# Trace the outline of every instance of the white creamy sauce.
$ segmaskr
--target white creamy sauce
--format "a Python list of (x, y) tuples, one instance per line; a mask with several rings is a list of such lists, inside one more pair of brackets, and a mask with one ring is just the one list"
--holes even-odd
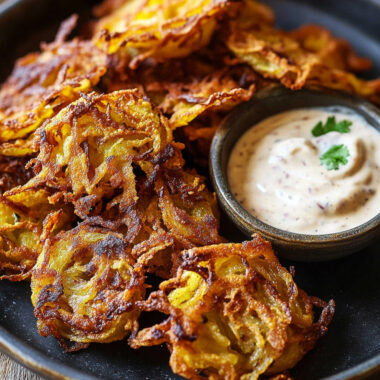
[[(340, 232), (357, 226), (376, 216), (380, 211), (380, 133), (363, 118), (348, 108), (338, 107), (328, 107), (293, 110), (276, 115), (264, 120), (247, 131), (238, 141), (234, 147), (229, 160), (228, 169), (228, 179), (230, 188), (233, 194), (246, 210), (261, 220), (275, 227), (288, 231), (307, 234), (322, 234)], [(345, 144), (349, 151), (348, 162), (344, 165), (340, 165), (338, 170), (329, 170), (320, 163), (320, 158), (331, 146)], [(352, 122), (349, 133), (330, 132), (318, 137), (313, 137), (311, 130), (320, 121), (325, 122), (329, 116), (335, 116), (337, 121), (348, 120)]]

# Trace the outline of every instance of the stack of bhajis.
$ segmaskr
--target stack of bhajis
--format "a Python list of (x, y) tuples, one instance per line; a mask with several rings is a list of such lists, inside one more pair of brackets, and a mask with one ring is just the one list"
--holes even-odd
[[(91, 37), (70, 39), (78, 18), (74, 15), (62, 24), (54, 42), (41, 45), (41, 51), (21, 58), (0, 90), (0, 279), (31, 281), (33, 305), (39, 331), (44, 336), (53, 335), (68, 352), (81, 349), (93, 342), (105, 343), (128, 338), (129, 346), (136, 348), (166, 343), (171, 352), (170, 364), (174, 372), (191, 379), (256, 379), (262, 374), (280, 379), (288, 378), (284, 371), (294, 366), (325, 332), (334, 312), (334, 301), (327, 303), (307, 295), (296, 286), (290, 273), (280, 265), (268, 242), (256, 235), (250, 242), (231, 244), (219, 235), (218, 207), (205, 179), (196, 170), (207, 164), (210, 141), (221, 120), (237, 105), (250, 99), (259, 89), (279, 83), (294, 90), (304, 87), (345, 90), (380, 104), (380, 80), (365, 81), (354, 75), (371, 67), (369, 60), (357, 56), (346, 41), (336, 38), (320, 26), (306, 26), (294, 31), (281, 31), (275, 28), (272, 10), (253, 0), (107, 0), (93, 10), (96, 20), (89, 25)], [(140, 330), (138, 322), (141, 311), (165, 313), (168, 318), (159, 324)], [(151, 277), (163, 279), (158, 289), (148, 290)], [(315, 319), (313, 307), (323, 308)]]

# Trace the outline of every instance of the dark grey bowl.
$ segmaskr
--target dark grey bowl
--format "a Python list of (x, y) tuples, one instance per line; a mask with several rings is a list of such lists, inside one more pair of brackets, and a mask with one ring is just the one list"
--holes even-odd
[(291, 109), (308, 107), (343, 106), (353, 109), (362, 116), (372, 125), (380, 131), (380, 109), (358, 97), (339, 92), (320, 92), (305, 90), (293, 91), (277, 86), (260, 91), (250, 102), (245, 103), (240, 106), (226, 118), (214, 137), (211, 148), (210, 161), (210, 170), (214, 187), (222, 207), (233, 222), (248, 236), (258, 233), (272, 242), (277, 249), (280, 256), (299, 261), (324, 261), (334, 259), (348, 255), (361, 249), (380, 237), (380, 213), (369, 221), (357, 227), (338, 233), (315, 235), (299, 234), (279, 229), (265, 223), (253, 216), (242, 207), (229, 190), (227, 176), (227, 165), (231, 150), (241, 135), (248, 129), (263, 119), (275, 114)]

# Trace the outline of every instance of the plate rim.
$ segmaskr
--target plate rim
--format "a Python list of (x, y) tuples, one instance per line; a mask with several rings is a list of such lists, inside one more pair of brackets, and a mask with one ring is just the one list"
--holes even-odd
[[(45, 378), (57, 380), (99, 380), (100, 378), (89, 374), (75, 368), (67, 365), (47, 355), (16, 336), (0, 325), (0, 351), (24, 367)], [(322, 380), (343, 380), (364, 379), (375, 374), (380, 373), (380, 353), (370, 359), (338, 373), (321, 379)], [(12, 12), (26, 2), (26, 0), (5, 0), (0, 6), (0, 18), (1, 18)], [(380, 0), (362, 0), (372, 4), (379, 8), (380, 14)]]
[[(91, 375), (62, 363), (55, 359), (48, 356), (17, 337), (0, 325), (0, 351), (23, 366), (46, 378), (57, 380), (97, 380), (102, 378)], [(380, 354), (352, 367), (334, 375), (322, 378), (321, 380), (337, 380), (364, 379), (375, 374), (380, 373)]]
[(0, 325), (0, 351), (24, 367), (33, 371), (33, 372), (46, 378), (58, 380), (96, 380), (100, 378), (92, 376), (58, 361), (35, 348), (16, 336)]

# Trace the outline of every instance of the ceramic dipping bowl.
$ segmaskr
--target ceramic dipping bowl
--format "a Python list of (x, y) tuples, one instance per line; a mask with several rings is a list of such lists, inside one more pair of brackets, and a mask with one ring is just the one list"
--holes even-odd
[(263, 222), (245, 210), (232, 194), (228, 184), (227, 167), (230, 154), (236, 142), (244, 132), (262, 120), (278, 113), (293, 109), (302, 108), (336, 106), (343, 106), (351, 109), (365, 118), (370, 125), (380, 131), (380, 109), (362, 99), (352, 95), (335, 91), (321, 92), (305, 90), (293, 91), (278, 86), (259, 91), (252, 100), (237, 107), (224, 121), (213, 138), (210, 155), (210, 171), (214, 187), (222, 207), (231, 220), (244, 233), (248, 236), (257, 233), (271, 241), (280, 256), (297, 261), (325, 261), (342, 257), (360, 250), (377, 240), (380, 242), (380, 213), (365, 223), (351, 229), (336, 233), (316, 235), (300, 234), (279, 229)]

